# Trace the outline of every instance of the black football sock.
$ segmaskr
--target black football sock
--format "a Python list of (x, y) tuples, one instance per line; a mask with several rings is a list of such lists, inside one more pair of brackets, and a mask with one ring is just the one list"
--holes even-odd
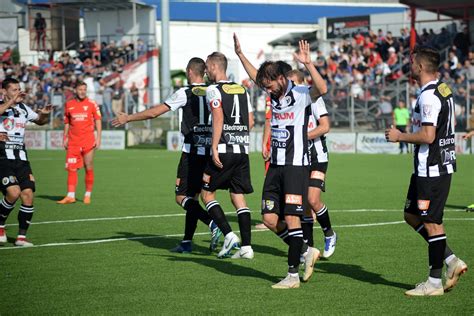
[(217, 201), (214, 200), (209, 202), (206, 205), (206, 209), (207, 209), (210, 216), (214, 221), (224, 235), (225, 236), (232, 231), (232, 230), (228, 222), (222, 209)]
[[(303, 240), (306, 245), (313, 248), (314, 244), (313, 231), (314, 221), (312, 217), (309, 217), (303, 216), (301, 224), (303, 233)], [(303, 252), (305, 252), (305, 249), (303, 249)]]
[(301, 227), (296, 229), (289, 229), (288, 232), (289, 239), (288, 260), (288, 268), (289, 266), (288, 273), (298, 273), (300, 261), (300, 257), (301, 251), (303, 244), (303, 233)]
[(34, 209), (33, 205), (29, 206), (25, 205), (22, 204), (19, 211), (18, 215), (19, 231), (19, 235), (26, 235), (26, 233), (28, 229), (32, 219), (34, 211)]
[(442, 273), (443, 264), (443, 260), (446, 244), (446, 234), (439, 234), (441, 235), (430, 236), (428, 240), (429, 246), (429, 255), (430, 277), (434, 278), (441, 279)]
[(288, 245), (289, 245), (289, 240), (288, 229), (286, 225), (284, 228), (284, 229), (278, 232), (276, 232), (276, 235), (280, 238)]
[(237, 210), (238, 220), (241, 238), (241, 245), (244, 246), (249, 246), (251, 243), (251, 216), (249, 208), (245, 207)]
[[(423, 223), (420, 224), (414, 228), (416, 232), (417, 232), (428, 242), (429, 240), (428, 233)], [(453, 251), (450, 248), (446, 242), (446, 245), (444, 253), (444, 260), (452, 255), (453, 255)]]
[(7, 219), (12, 210), (14, 209), (16, 201), (12, 203), (8, 202), (6, 198), (4, 197), (2, 201), (0, 203), (0, 226), (4, 226)]
[(325, 237), (329, 237), (334, 235), (334, 233), (331, 227), (331, 223), (327, 206), (324, 205), (320, 210), (316, 212), (316, 219), (320, 225), (325, 236)]
[(193, 212), (197, 218), (198, 219), (208, 226), (209, 226), (210, 222), (211, 222), (211, 218), (207, 211), (202, 207), (198, 201), (190, 197), (186, 197), (182, 202), (182, 207), (188, 212)]

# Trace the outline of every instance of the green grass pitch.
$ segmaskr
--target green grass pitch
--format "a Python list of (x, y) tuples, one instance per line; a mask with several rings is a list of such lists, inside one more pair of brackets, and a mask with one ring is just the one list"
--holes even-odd
[[(296, 290), (274, 290), (270, 287), (287, 273), (286, 246), (268, 230), (252, 233), (255, 260), (221, 260), (208, 253), (209, 236), (207, 227), (199, 223), (192, 254), (182, 255), (168, 252), (180, 241), (184, 223), (184, 211), (174, 203), (175, 177), (179, 154), (160, 150), (127, 150), (123, 151), (97, 151), (95, 163), (96, 181), (91, 205), (77, 204), (61, 206), (55, 203), (65, 192), (64, 152), (30, 151), (30, 158), (37, 183), (34, 220), (27, 237), (39, 247), (27, 249), (11, 249), (17, 232), (16, 217), (19, 203), (7, 222), (8, 243), (0, 248), (0, 315), (55, 314), (147, 314), (174, 315), (201, 314), (264, 314), (268, 315), (337, 314), (377, 314), (474, 315), (474, 272), (468, 270), (454, 290), (441, 297), (423, 298), (408, 298), (403, 295), (405, 290), (426, 279), (428, 270), (427, 244), (403, 222), (403, 209), (413, 158), (408, 155), (331, 155), (328, 173), (327, 190), (323, 197), (330, 210), (332, 224), (339, 237), (336, 253), (328, 260), (317, 262), (314, 277)], [(474, 156), (458, 156), (458, 171), (454, 176), (445, 216), (449, 246), (474, 269), (474, 213), (465, 213), (463, 207), (474, 202)], [(252, 214), (252, 225), (260, 221), (260, 197), (263, 181), (263, 167), (260, 154), (251, 154), (252, 181), (256, 192), (247, 198)], [(226, 212), (233, 212), (227, 192), (220, 192), (218, 198)], [(322, 246), (322, 232), (316, 223), (314, 236), (317, 248)], [(83, 174), (81, 170), (78, 194), (80, 200), (84, 191)], [(235, 213), (227, 215), (234, 230), (238, 230)]]

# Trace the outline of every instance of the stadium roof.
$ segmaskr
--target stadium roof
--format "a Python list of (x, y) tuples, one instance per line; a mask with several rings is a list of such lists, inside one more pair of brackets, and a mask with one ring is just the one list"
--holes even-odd
[(408, 6), (412, 6), (421, 9), (437, 13), (457, 19), (474, 19), (474, 2), (471, 0), (452, 0), (448, 1), (442, 0), (400, 0), (400, 3), (404, 4)]
[[(129, 0), (112, 0), (114, 1), (106, 0), (84, 1), (62, 0), (30, 0), (29, 2), (25, 0), (18, 1), (25, 4), (34, 5), (58, 5), (63, 6), (69, 8), (74, 8), (81, 9), (85, 11), (98, 11), (121, 10), (131, 10), (133, 6), (133, 1)], [(140, 1), (136, 1), (137, 8), (147, 6), (144, 2)]]
[[(250, 2), (240, 1), (221, 1), (220, 6), (221, 22), (228, 23), (254, 23), (317, 24), (320, 17), (340, 17), (400, 12), (407, 9), (399, 4), (392, 3), (381, 5), (363, 5), (359, 3), (338, 3), (334, 4), (313, 2), (271, 2), (262, 0)], [(169, 0), (170, 21), (216, 22), (216, 1)], [(131, 8), (132, 0), (114, 0), (82, 1), (60, 0), (30, 0), (30, 4), (64, 4), (68, 6), (79, 6), (83, 9), (98, 10)], [(161, 20), (161, 0), (142, 0), (136, 2), (143, 5), (156, 5), (157, 20)]]

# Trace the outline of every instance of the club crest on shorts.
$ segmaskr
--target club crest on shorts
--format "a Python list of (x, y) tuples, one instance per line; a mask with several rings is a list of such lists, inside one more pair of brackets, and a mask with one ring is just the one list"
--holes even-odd
[(411, 205), (411, 200), (409, 199), (407, 199), (405, 203), (405, 209), (409, 209)]
[(270, 200), (264, 200), (263, 203), (263, 209), (266, 209), (270, 211), (274, 208), (274, 201)]

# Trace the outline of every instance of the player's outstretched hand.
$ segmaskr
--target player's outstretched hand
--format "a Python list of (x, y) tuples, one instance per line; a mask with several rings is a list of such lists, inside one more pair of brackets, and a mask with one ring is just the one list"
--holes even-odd
[(233, 33), (234, 46), (234, 50), (237, 55), (241, 54), (242, 52), (241, 46), (238, 38), (236, 34), (237, 33)]
[(214, 163), (217, 167), (222, 169), (223, 167), (223, 165), (220, 160), (218, 150), (217, 152), (217, 148), (213, 148), (212, 151), (212, 158)]
[(470, 132), (464, 135), (463, 138), (465, 140), (467, 140), (474, 136), (474, 131), (470, 131)]
[(112, 123), (112, 126), (117, 127), (124, 125), (127, 123), (128, 123), (128, 116), (126, 113), (122, 112), (117, 112), (116, 116), (117, 117), (113, 119), (111, 123)]
[(399, 141), (399, 137), (401, 133), (400, 131), (392, 126), (388, 129), (386, 129), (385, 133), (385, 137), (388, 142), (397, 142)]
[(310, 52), (310, 47), (309, 43), (305, 40), (300, 40), (299, 43), (299, 49), (298, 53), (294, 53), (293, 55), (296, 60), (301, 63), (306, 65), (311, 63)]
[(52, 112), (53, 106), (52, 104), (47, 104), (46, 106), (40, 109), (39, 108), (39, 113), (42, 114), (47, 115), (45, 114), (50, 114)]

